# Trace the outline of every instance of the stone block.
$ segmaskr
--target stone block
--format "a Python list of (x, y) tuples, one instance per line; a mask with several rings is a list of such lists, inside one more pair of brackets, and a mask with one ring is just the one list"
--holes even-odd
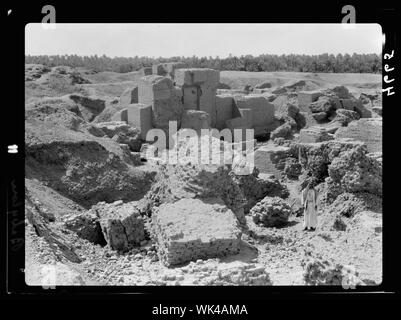
[(274, 121), (274, 115), (275, 109), (273, 104), (269, 102), (264, 96), (254, 95), (250, 96), (236, 97), (235, 100), (235, 106), (239, 109), (252, 109), (252, 126), (258, 127), (262, 126), (266, 126)]
[(150, 105), (138, 104), (131, 104), (126, 108), (127, 116), (127, 123), (140, 130), (141, 134), (141, 139), (146, 141), (146, 135), (149, 130), (152, 129), (152, 108)]
[(174, 203), (165, 203), (155, 209), (152, 215), (152, 232), (158, 243), (159, 249), (158, 253), (161, 260), (166, 266), (171, 266), (199, 259), (206, 259), (239, 253), (241, 234), (236, 217), (232, 211), (226, 207), (223, 201), (219, 198), (208, 198), (206, 199), (182, 199)]
[(220, 130), (224, 129), (226, 126), (226, 120), (233, 118), (233, 106), (234, 100), (232, 96), (228, 95), (217, 95), (216, 98), (216, 120), (215, 127)]

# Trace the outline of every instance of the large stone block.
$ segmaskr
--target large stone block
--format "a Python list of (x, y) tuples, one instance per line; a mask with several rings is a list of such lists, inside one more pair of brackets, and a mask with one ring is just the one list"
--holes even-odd
[(216, 120), (215, 127), (220, 130), (224, 129), (226, 126), (226, 120), (233, 118), (233, 106), (234, 100), (232, 96), (228, 95), (217, 95), (216, 98)]
[(264, 96), (254, 95), (250, 96), (235, 97), (235, 106), (239, 109), (252, 109), (252, 126), (258, 127), (262, 126), (266, 126), (274, 121), (274, 111), (275, 113), (274, 105), (267, 100)]
[(298, 92), (298, 105), (302, 107), (307, 106), (313, 102), (314, 102), (322, 95), (321, 92), (317, 91), (302, 91)]
[(180, 86), (189, 85), (201, 84), (206, 82), (217, 89), (220, 79), (220, 72), (212, 69), (202, 68), (184, 68), (175, 70), (175, 81), (176, 85)]
[(112, 249), (122, 251), (128, 250), (133, 246), (137, 246), (145, 239), (144, 222), (139, 211), (136, 207), (136, 202), (118, 205), (116, 204), (105, 204), (102, 206), (97, 205), (91, 209), (96, 210), (99, 215), (100, 223), (105, 240)]
[(226, 207), (223, 201), (219, 198), (209, 198), (207, 199), (182, 199), (174, 203), (166, 203), (155, 209), (152, 215), (152, 231), (158, 243), (159, 248), (158, 253), (162, 262), (166, 265), (170, 266), (200, 259), (206, 259), (239, 253), (241, 234), (236, 217), (232, 211)]
[(356, 121), (350, 122), (347, 127), (342, 127), (337, 130), (335, 134), (335, 139), (346, 138), (350, 138), (354, 140), (358, 140), (364, 142), (367, 147), (369, 152), (382, 152), (382, 118), (363, 118)]
[(126, 110), (127, 112), (127, 123), (140, 130), (141, 134), (141, 139), (146, 141), (146, 136), (148, 131), (152, 128), (152, 108), (150, 105), (138, 104), (129, 104)]
[(167, 129), (168, 127), (169, 121), (176, 121), (179, 127), (183, 110), (181, 90), (173, 86), (172, 80), (168, 78), (156, 75), (149, 76), (141, 77), (138, 88), (139, 103), (152, 106), (152, 126), (158, 128)]

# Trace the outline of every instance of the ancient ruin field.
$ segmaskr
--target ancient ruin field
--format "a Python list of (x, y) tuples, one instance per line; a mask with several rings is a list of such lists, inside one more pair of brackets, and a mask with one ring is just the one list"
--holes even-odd
[[(148, 146), (142, 136), (142, 120), (130, 118), (151, 109), (153, 125), (163, 127), (171, 113), (163, 113), (164, 104), (157, 108), (156, 98), (146, 106), (140, 106), (141, 88), (152, 85), (155, 96), (169, 86), (168, 100), (175, 108), (185, 102), (186, 71), (173, 79), (149, 75), (143, 81), (144, 71), (120, 73), (26, 64), (25, 68), (26, 218), (26, 283), (31, 285), (232, 285), (376, 285), (382, 282), (382, 111), (381, 74), (358, 74), (220, 71), (217, 83), (210, 79), (219, 72), (193, 71), (196, 76), (205, 76), (201, 83), (201, 94), (212, 96), (216, 115), (228, 100), (241, 115), (234, 119), (245, 118), (246, 110), (256, 110), (270, 121), (257, 137), (254, 153), (256, 169), (247, 175), (238, 174), (232, 165), (202, 166), (192, 162), (177, 165), (146, 157), (144, 151)], [(318, 182), (318, 226), (315, 231), (303, 231), (303, 209), (299, 198), (305, 181), (313, 178)], [(206, 127), (205, 113), (185, 111), (180, 117), (182, 127), (197, 129)], [(208, 100), (200, 100), (198, 106), (209, 108)], [(137, 113), (129, 113), (133, 103)], [(128, 120), (122, 121), (127, 108)], [(173, 94), (183, 94), (184, 98), (176, 98)], [(252, 129), (258, 119), (254, 115)]]

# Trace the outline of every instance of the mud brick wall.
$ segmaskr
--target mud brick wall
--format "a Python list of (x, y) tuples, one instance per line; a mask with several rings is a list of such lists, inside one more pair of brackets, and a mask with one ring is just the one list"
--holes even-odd
[(169, 121), (177, 121), (179, 126), (181, 120), (183, 109), (181, 92), (178, 88), (174, 87), (172, 80), (168, 78), (156, 75), (141, 77), (138, 87), (138, 99), (139, 103), (152, 106), (152, 127), (166, 129), (168, 128)]
[(203, 69), (192, 68), (188, 69), (175, 69), (175, 85), (182, 87), (184, 109), (194, 109), (206, 112), (211, 115), (211, 124), (214, 128), (216, 124), (216, 93), (220, 78), (220, 74), (218, 71), (211, 69)]
[(216, 120), (215, 127), (220, 130), (226, 128), (226, 120), (232, 119), (233, 117), (233, 107), (234, 101), (233, 96), (229, 95), (217, 95), (216, 98)]
[[(274, 105), (267, 100), (266, 97), (262, 96), (254, 95), (250, 96), (236, 97), (235, 100), (235, 106), (239, 109), (248, 109), (252, 110), (252, 126), (257, 127), (266, 126), (274, 121), (274, 114), (275, 110)], [(234, 117), (235, 115), (235, 108), (234, 110)]]
[(158, 251), (161, 261), (167, 266), (171, 266), (199, 259), (207, 259), (232, 254), (238, 253), (240, 244), (241, 232), (238, 227), (237, 220), (233, 212), (225, 206), (222, 200), (217, 198), (201, 199), (182, 199), (174, 203), (166, 203), (157, 208), (152, 215), (152, 233), (158, 244)]
[(136, 128), (140, 129), (141, 135), (141, 139), (146, 140), (146, 135), (148, 131), (152, 128), (152, 105), (136, 104), (131, 104), (126, 108), (127, 112), (127, 123), (131, 125)]
[(105, 240), (112, 249), (122, 251), (129, 250), (130, 247), (140, 245), (140, 242), (145, 239), (144, 226), (143, 220), (139, 213), (135, 210), (128, 203), (112, 210), (105, 210), (100, 212), (100, 223)]

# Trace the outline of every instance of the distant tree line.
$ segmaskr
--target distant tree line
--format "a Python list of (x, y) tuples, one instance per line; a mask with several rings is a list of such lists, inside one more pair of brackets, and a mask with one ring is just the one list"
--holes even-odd
[(179, 61), (185, 63), (187, 67), (200, 68), (212, 68), (218, 70), (253, 71), (253, 72), (264, 71), (322, 72), (343, 73), (351, 72), (354, 73), (380, 73), (382, 69), (381, 58), (378, 54), (339, 54), (335, 55), (326, 53), (318, 55), (301, 55), (297, 54), (279, 55), (264, 54), (257, 56), (247, 55), (238, 57), (230, 55), (228, 58), (210, 57), (198, 57), (194, 56), (190, 57), (153, 58), (147, 57), (117, 57), (111, 58), (104, 55), (100, 56), (96, 55), (90, 56), (66, 55), (54, 55), (50, 56), (46, 55), (33, 56), (29, 55), (25, 56), (26, 63), (42, 64), (50, 67), (63, 65), (73, 67), (83, 67), (99, 71), (111, 71), (123, 73), (140, 70), (143, 67), (149, 67), (154, 64)]

